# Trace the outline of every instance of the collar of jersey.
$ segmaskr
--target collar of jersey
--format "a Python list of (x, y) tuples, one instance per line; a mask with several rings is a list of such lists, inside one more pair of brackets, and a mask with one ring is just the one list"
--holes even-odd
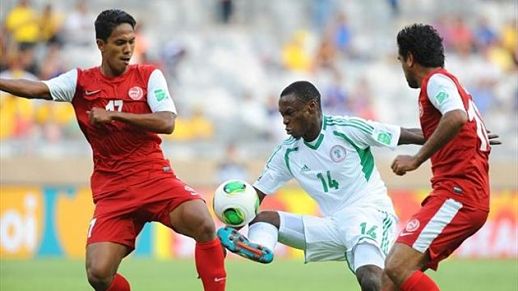
[(321, 131), (319, 135), (315, 140), (308, 142), (304, 141), (304, 144), (310, 148), (315, 150), (318, 149), (318, 148), (322, 142), (324, 137), (323, 131), (325, 123), (325, 120), (326, 116), (324, 115), (322, 115)]
[(320, 146), (323, 140), (324, 136), (323, 132), (322, 134), (321, 132), (318, 137), (314, 140), (310, 142), (308, 142), (304, 141), (304, 144), (308, 147), (315, 150)]

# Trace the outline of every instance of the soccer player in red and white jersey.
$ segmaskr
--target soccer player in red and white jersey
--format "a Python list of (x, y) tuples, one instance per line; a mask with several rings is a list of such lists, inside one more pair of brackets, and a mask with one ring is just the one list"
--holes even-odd
[(404, 28), (397, 34), (398, 56), (409, 87), (421, 89), (418, 100), (421, 128), (426, 142), (414, 156), (404, 155), (397, 156), (391, 166), (394, 173), (400, 175), (416, 169), (430, 157), (432, 166), (432, 191), (422, 203), (422, 208), (414, 214), (400, 234), (386, 259), (383, 282), (383, 290), (439, 290), (437, 284), (422, 272), (430, 268), (436, 270), (439, 262), (449, 256), (461, 243), (480, 229), (486, 221), (489, 210), (489, 190), (488, 159), (490, 151), (489, 137), (476, 107), (470, 95), (461, 85), (455, 76), (444, 69), (444, 51), (441, 37), (432, 26), (420, 24), (414, 24)]
[(117, 272), (120, 262), (135, 248), (135, 239), (146, 222), (157, 221), (180, 233), (196, 239), (195, 256), (196, 267), (205, 291), (224, 291), (226, 278), (223, 249), (215, 234), (215, 226), (207, 207), (199, 194), (176, 177), (168, 160), (164, 158), (157, 133), (171, 134), (174, 130), (176, 110), (162, 72), (153, 66), (143, 65), (128, 65), (135, 46), (135, 18), (121, 10), (107, 10), (100, 13), (95, 21), (96, 41), (102, 57), (102, 65), (85, 70), (75, 69), (48, 81), (32, 81), (21, 79), (14, 80), (0, 79), (0, 90), (22, 97), (70, 102), (74, 108), (79, 125), (93, 151), (94, 170), (91, 179), (91, 188), (96, 208), (87, 233), (86, 266), (88, 281), (95, 290), (125, 291), (131, 288), (126, 279)]

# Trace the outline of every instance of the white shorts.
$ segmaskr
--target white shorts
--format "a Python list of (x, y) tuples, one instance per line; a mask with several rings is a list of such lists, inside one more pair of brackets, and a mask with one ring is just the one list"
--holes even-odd
[[(377, 250), (377, 258), (373, 264), (378, 265), (383, 262), (397, 235), (397, 219), (393, 214), (369, 207), (348, 207), (329, 217), (320, 217), (279, 212), (280, 218), (279, 242), (305, 250), (305, 262), (330, 261), (347, 261), (351, 270), (355, 272), (358, 266), (354, 264), (355, 260), (354, 255), (356, 246), (365, 243), (375, 246)], [(301, 225), (297, 227), (299, 221)]]

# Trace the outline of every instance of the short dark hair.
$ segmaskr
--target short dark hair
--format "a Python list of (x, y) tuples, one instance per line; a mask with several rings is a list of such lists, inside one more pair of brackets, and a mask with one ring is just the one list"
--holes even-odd
[(399, 50), (399, 54), (405, 59), (407, 58), (409, 53), (411, 52), (416, 62), (425, 67), (444, 67), (444, 53), (443, 40), (435, 29), (431, 25), (417, 24), (413, 24), (405, 27), (397, 34), (397, 42)]
[(308, 102), (312, 100), (316, 100), (320, 108), (321, 95), (317, 88), (311, 83), (307, 81), (297, 81), (292, 83), (284, 89), (281, 93), (280, 97), (288, 95), (293, 94), (299, 99), (305, 102)]
[(134, 18), (129, 14), (122, 10), (118, 9), (109, 9), (101, 12), (96, 19), (95, 24), (96, 38), (104, 41), (108, 41), (107, 40), (115, 28), (116, 27), (121, 24), (126, 23), (130, 24), (135, 29), (136, 22)]

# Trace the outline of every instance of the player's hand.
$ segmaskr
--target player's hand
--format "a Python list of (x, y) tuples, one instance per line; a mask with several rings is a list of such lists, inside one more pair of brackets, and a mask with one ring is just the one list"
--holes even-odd
[(88, 111), (87, 110), (88, 117), (89, 115), (89, 120), (91, 124), (96, 125), (110, 123), (113, 121), (113, 116), (111, 111), (108, 111), (102, 108), (95, 107)]
[(487, 130), (488, 140), (489, 138), (489, 144), (492, 145), (499, 145), (503, 143), (499, 140), (499, 135), (497, 134), (492, 134), (491, 131)]
[(395, 174), (401, 176), (406, 174), (406, 172), (415, 170), (416, 169), (420, 166), (420, 164), (414, 156), (404, 155), (400, 155), (396, 157), (391, 166), (392, 169)]

